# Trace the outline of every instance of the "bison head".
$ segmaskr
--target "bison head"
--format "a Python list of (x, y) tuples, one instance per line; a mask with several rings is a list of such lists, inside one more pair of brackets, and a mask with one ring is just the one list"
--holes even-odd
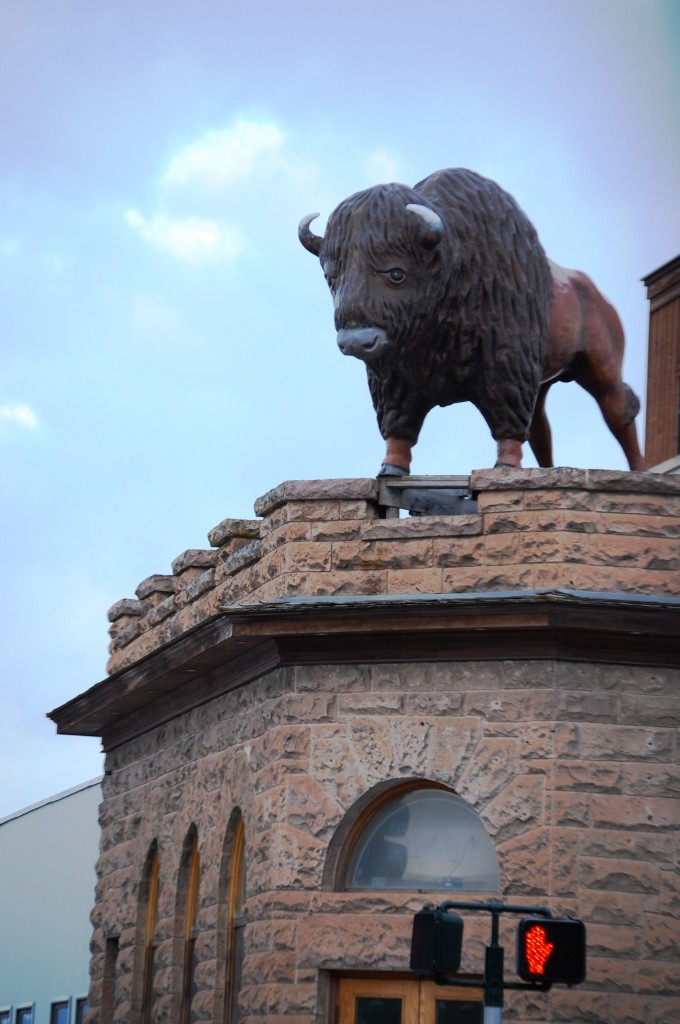
[(387, 374), (396, 361), (404, 359), (418, 344), (418, 337), (435, 308), (441, 264), (440, 251), (445, 239), (444, 226), (438, 213), (420, 203), (422, 196), (405, 186), (392, 184), (374, 187), (350, 197), (338, 206), (331, 216), (324, 237), (314, 234), (309, 226), (318, 214), (307, 215), (299, 225), (299, 238), (304, 247), (318, 257), (333, 297), (338, 345), (343, 353), (362, 359), (378, 377)]

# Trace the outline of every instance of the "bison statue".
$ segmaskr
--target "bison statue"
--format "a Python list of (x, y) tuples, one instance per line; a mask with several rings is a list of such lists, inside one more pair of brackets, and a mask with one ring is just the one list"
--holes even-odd
[(388, 446), (380, 474), (407, 474), (423, 421), (431, 408), (469, 400), (480, 410), (497, 444), (497, 466), (520, 466), (523, 442), (528, 438), (540, 466), (552, 466), (552, 446), (544, 403), (551, 382), (576, 379), (596, 398), (611, 430), (623, 446), (631, 468), (644, 468), (633, 421), (640, 404), (621, 378), (623, 335), (616, 313), (584, 275), (561, 269), (548, 261), (532, 225), (513, 198), (493, 182), (464, 168), (435, 172), (412, 188), (401, 184), (379, 185), (346, 198), (331, 214), (324, 237), (314, 234), (309, 226), (318, 214), (307, 215), (300, 223), (299, 236), (304, 247), (319, 258), (334, 301), (337, 342), (342, 352), (364, 360), (380, 431)]

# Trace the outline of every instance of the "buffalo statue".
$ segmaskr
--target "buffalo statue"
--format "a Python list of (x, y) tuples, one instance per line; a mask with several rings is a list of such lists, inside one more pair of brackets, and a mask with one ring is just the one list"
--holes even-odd
[(314, 213), (300, 221), (299, 236), (303, 246), (319, 258), (334, 301), (337, 342), (342, 352), (364, 360), (380, 431), (388, 446), (380, 474), (407, 474), (424, 418), (432, 408), (469, 400), (481, 411), (497, 444), (497, 466), (520, 466), (522, 443), (528, 438), (540, 466), (552, 466), (552, 446), (544, 396), (555, 380), (576, 380), (597, 399), (609, 428), (621, 444), (632, 469), (644, 469), (634, 422), (640, 403), (622, 379), (623, 333), (616, 313), (585, 275), (557, 267), (547, 259), (532, 225), (512, 197), (493, 182), (465, 169), (438, 171), (411, 188), (401, 184), (378, 185), (347, 198), (331, 214), (324, 237), (310, 231)]

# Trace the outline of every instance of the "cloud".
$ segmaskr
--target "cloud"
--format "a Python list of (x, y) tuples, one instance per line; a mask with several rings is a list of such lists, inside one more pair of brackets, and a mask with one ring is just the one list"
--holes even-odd
[(234, 261), (246, 248), (248, 239), (253, 250), (259, 249), (253, 242), (258, 234), (285, 218), (288, 225), (291, 207), (296, 210), (312, 190), (311, 185), (318, 178), (318, 167), (296, 153), (291, 156), (287, 133), (275, 120), (239, 118), (225, 128), (206, 132), (172, 156), (160, 181), (156, 208), (147, 214), (133, 207), (124, 214), (128, 224), (148, 244), (176, 259), (195, 264), (208, 261)]
[(34, 430), (38, 425), (38, 421), (35, 414), (27, 404), (0, 405), (0, 428), (7, 424)]
[(196, 141), (183, 149), (172, 158), (162, 180), (163, 187), (196, 185), (218, 188), (227, 187), (249, 178), (258, 171), (282, 164), (282, 151), (286, 137), (280, 127), (272, 121), (256, 121), (238, 120), (232, 127), (208, 132)]
[(155, 248), (187, 263), (198, 263), (236, 258), (244, 248), (244, 241), (236, 230), (217, 221), (190, 216), (183, 219), (174, 219), (164, 213), (158, 213), (146, 219), (138, 210), (130, 209), (124, 214), (128, 225), (138, 232), (141, 238)]

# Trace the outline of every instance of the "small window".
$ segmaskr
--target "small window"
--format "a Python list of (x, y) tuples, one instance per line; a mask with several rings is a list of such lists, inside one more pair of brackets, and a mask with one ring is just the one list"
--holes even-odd
[(245, 834), (243, 818), (239, 816), (235, 828), (232, 844), (228, 898), (228, 918), (227, 927), (228, 941), (227, 964), (226, 1018), (227, 1024), (237, 1024), (239, 1017), (239, 997), (242, 979), (242, 968), (244, 953), (244, 933), (247, 920), (245, 913), (246, 891)]
[(0, 1024), (9, 1024), (11, 1015), (11, 1007), (3, 1007), (0, 1011)]
[(197, 837), (194, 835), (191, 848), (186, 892), (183, 973), (180, 1018), (181, 1024), (189, 1024), (191, 1013), (191, 1004), (195, 993), (197, 960), (196, 953), (196, 925), (198, 910), (198, 901), (200, 874), (200, 862)]
[(119, 953), (119, 938), (115, 936), (106, 937), (104, 953), (104, 959), (101, 998), (101, 1018), (102, 1024), (113, 1024), (115, 1007), (117, 962)]
[(85, 1015), (89, 1009), (87, 997), (83, 997), (76, 1000), (75, 1009), (75, 1019), (74, 1024), (84, 1024)]
[(51, 1004), (50, 1017), (50, 1024), (69, 1024), (69, 1001), (59, 1001)]
[(419, 786), (383, 801), (376, 805), (354, 841), (344, 877), (344, 889), (388, 889), (496, 891), (500, 888), (499, 869), (495, 850), (479, 816), (465, 800), (443, 788)]
[(150, 1024), (152, 1018), (154, 990), (154, 982), (156, 947), (156, 937), (155, 933), (158, 908), (159, 869), (158, 847), (154, 844), (148, 861), (144, 888), (146, 895), (144, 961), (142, 988), (142, 1009), (141, 1016), (142, 1024)]
[(34, 1024), (34, 1005), (16, 1008), (15, 1024)]

